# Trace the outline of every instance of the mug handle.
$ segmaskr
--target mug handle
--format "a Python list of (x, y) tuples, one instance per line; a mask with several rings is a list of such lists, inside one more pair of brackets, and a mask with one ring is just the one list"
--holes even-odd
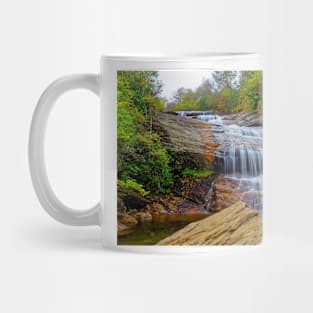
[(72, 209), (61, 202), (53, 191), (48, 179), (44, 157), (44, 144), (47, 122), (52, 108), (60, 96), (67, 91), (75, 89), (88, 89), (100, 97), (100, 76), (93, 74), (81, 74), (77, 75), (71, 75), (62, 77), (50, 84), (40, 97), (33, 115), (29, 138), (29, 166), (33, 185), (38, 198), (42, 206), (47, 212), (51, 216), (58, 221), (65, 224), (76, 226), (100, 225), (101, 208), (100, 203), (89, 209), (81, 211)]

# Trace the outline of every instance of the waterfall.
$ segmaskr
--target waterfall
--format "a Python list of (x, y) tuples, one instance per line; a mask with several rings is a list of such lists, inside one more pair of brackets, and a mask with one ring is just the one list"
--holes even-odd
[(217, 167), (217, 171), (221, 172), (225, 178), (233, 181), (237, 186), (234, 192), (241, 193), (241, 200), (247, 203), (248, 206), (253, 209), (262, 209), (262, 175), (263, 167), (262, 140), (262, 127), (252, 127), (240, 126), (233, 123), (229, 117), (224, 120), (222, 116), (214, 114), (209, 115), (205, 114), (196, 116), (198, 119), (211, 125), (211, 129), (214, 134), (215, 139), (219, 146), (215, 152)]
[(201, 115), (201, 116), (212, 115), (212, 111), (176, 111), (176, 114), (181, 117), (197, 117)]
[(259, 127), (249, 127), (232, 124), (229, 125), (224, 122), (222, 117), (216, 114), (203, 114), (197, 116), (197, 119), (208, 123), (212, 125), (212, 131), (215, 133), (217, 142), (221, 144), (220, 148), (216, 152), (216, 158), (222, 158), (222, 164), (225, 176), (232, 178), (243, 178), (256, 177), (262, 175), (262, 163), (263, 161), (261, 148), (262, 136), (262, 129)]
[(218, 115), (199, 115), (198, 114), (197, 119), (199, 119), (205, 122), (209, 122), (210, 124), (214, 124), (221, 125), (222, 123), (222, 118)]
[(243, 178), (254, 177), (258, 176), (262, 174), (262, 153), (258, 150), (254, 148), (240, 144), (233, 143), (228, 149), (224, 151), (224, 172), (227, 177), (234, 178)]
[(243, 126), (233, 125), (229, 125), (227, 128), (228, 133), (235, 135), (241, 136), (258, 137), (262, 137), (262, 129), (260, 128), (247, 127)]

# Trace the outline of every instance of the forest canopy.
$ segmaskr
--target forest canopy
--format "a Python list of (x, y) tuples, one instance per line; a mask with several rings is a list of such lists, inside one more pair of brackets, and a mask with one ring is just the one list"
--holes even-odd
[(167, 108), (169, 111), (192, 110), (215, 110), (222, 111), (226, 113), (241, 112), (260, 112), (262, 109), (262, 71), (214, 71), (210, 77), (204, 80), (199, 87), (194, 90), (182, 87), (177, 90), (174, 95), (172, 101), (167, 104)]

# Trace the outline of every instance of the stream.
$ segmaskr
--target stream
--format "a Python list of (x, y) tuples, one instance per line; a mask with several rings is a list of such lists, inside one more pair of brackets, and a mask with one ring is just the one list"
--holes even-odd
[(193, 213), (191, 214), (177, 214), (173, 215), (169, 214), (154, 215), (151, 222), (142, 223), (136, 226), (136, 229), (128, 235), (118, 237), (118, 244), (121, 245), (153, 245), (157, 243), (161, 240), (169, 236), (183, 227), (192, 222), (208, 217), (208, 213)]

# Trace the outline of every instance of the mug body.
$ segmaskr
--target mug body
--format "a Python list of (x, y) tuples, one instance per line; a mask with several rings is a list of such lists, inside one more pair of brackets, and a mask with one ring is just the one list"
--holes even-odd
[[(101, 57), (101, 189), (101, 224), (104, 247), (125, 250), (149, 252), (202, 251), (213, 245), (254, 245), (260, 243), (262, 235), (262, 67), (259, 55), (249, 53), (217, 53), (205, 55), (176, 57), (139, 57), (105, 56)], [(203, 232), (204, 239), (196, 233)]]

